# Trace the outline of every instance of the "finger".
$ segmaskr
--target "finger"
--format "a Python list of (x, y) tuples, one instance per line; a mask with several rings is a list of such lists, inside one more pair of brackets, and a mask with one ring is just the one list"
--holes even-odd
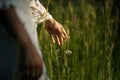
[(41, 75), (41, 66), (37, 65), (39, 66), (35, 66), (32, 71), (32, 78), (39, 78)]
[(61, 37), (60, 40), (61, 45), (63, 45), (63, 37)]
[(53, 35), (50, 35), (51, 39), (53, 44), (55, 44), (55, 41)]
[(69, 39), (67, 34), (64, 28), (63, 30), (62, 28), (63, 34), (67, 40), (68, 39)]
[(63, 39), (62, 35), (59, 35), (60, 46), (61, 45), (63, 45)]
[(36, 74), (35, 78), (37, 78), (37, 79), (41, 77), (42, 73), (42, 71), (41, 67), (37, 67), (36, 70)]
[(26, 75), (24, 76), (28, 77), (32, 77), (32, 66), (27, 66), (26, 69)]
[(62, 33), (62, 37), (65, 38), (67, 37), (63, 34), (65, 33)]
[(36, 74), (36, 70), (34, 66), (31, 71), (32, 72), (31, 75), (32, 78), (35, 78)]
[(38, 67), (36, 69), (36, 78), (39, 78), (39, 74), (40, 75)]
[(60, 41), (58, 35), (54, 35), (55, 37), (56, 42), (59, 46), (60, 45)]
[(64, 29), (64, 28), (61, 29), (62, 37), (65, 38), (66, 38), (66, 34), (65, 36), (66, 32)]
[(36, 78), (39, 78), (41, 75), (40, 67), (38, 66), (36, 69)]

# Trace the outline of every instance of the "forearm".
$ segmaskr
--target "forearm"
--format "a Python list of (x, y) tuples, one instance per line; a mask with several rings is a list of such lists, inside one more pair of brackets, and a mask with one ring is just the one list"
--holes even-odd
[(20, 41), (24, 47), (33, 47), (33, 44), (27, 32), (24, 27), (24, 26), (19, 19), (16, 13), (14, 8), (10, 7), (9, 9), (3, 11), (3, 9), (1, 13), (3, 19), (3, 23), (6, 25), (7, 25), (8, 28), (12, 30), (15, 34), (16, 36)]

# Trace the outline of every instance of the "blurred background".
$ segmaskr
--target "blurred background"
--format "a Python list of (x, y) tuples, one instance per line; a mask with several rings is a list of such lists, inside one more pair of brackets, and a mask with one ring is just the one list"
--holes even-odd
[(48, 72), (49, 77), (50, 76), (51, 80), (120, 80), (120, 1), (118, 0), (41, 0), (41, 2), (53, 17), (63, 25), (67, 32), (70, 36), (70, 39), (62, 46), (53, 45), (51, 42), (50, 38), (44, 27), (44, 23), (40, 25), (39, 25), (38, 29), (39, 39), (39, 43)]

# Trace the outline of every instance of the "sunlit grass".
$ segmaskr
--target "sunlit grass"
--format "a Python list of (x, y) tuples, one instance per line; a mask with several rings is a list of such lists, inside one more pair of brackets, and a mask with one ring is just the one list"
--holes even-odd
[[(120, 78), (120, 74), (118, 77), (119, 72), (115, 72), (113, 73), (114, 68), (112, 55), (115, 47), (114, 37), (116, 33), (115, 28), (113, 28), (113, 24), (112, 22), (113, 20), (111, 16), (112, 2), (113, 4), (112, 0), (108, 0), (104, 1), (105, 3), (104, 5), (98, 6), (94, 5), (91, 1), (91, 3), (84, 0), (82, 0), (75, 2), (69, 1), (67, 0), (67, 2), (63, 0), (58, 1), (52, 0), (48, 0), (50, 1), (46, 2), (49, 11), (54, 17), (57, 20), (63, 25), (67, 32), (70, 36), (70, 40), (68, 41), (62, 46), (53, 45), (50, 40), (50, 38), (44, 27), (44, 24), (38, 29), (39, 33), (39, 41), (40, 47), (42, 51), (44, 60), (45, 61), (49, 76), (50, 76), (51, 80), (119, 80)], [(49, 2), (49, 7), (48, 5)], [(117, 20), (117, 15), (116, 18)]]

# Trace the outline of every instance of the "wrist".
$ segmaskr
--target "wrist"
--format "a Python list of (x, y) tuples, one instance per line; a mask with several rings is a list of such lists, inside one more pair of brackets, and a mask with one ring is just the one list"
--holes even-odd
[(51, 15), (48, 13), (47, 12), (46, 20), (52, 19), (53, 18), (52, 15)]
[(44, 23), (48, 24), (53, 23), (55, 22), (54, 18), (51, 18), (45, 21), (47, 22)]

